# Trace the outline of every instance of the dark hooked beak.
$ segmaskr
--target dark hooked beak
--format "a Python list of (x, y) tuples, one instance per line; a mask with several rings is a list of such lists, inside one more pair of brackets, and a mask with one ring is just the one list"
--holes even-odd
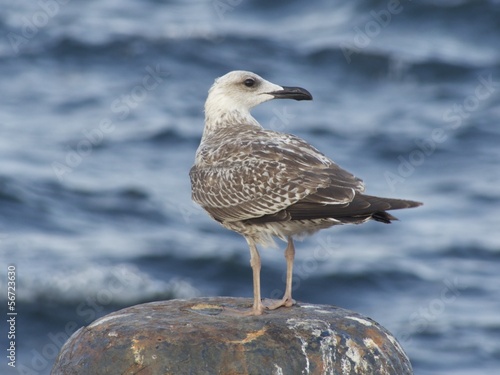
[(284, 87), (282, 88), (284, 89), (276, 91), (267, 93), (274, 96), (274, 98), (280, 99), (284, 99), (307, 100), (312, 100), (313, 98), (311, 94), (305, 89), (298, 87)]

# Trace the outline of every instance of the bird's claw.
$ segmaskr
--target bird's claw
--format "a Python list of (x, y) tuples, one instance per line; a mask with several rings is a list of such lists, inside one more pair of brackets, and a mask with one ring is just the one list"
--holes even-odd
[(274, 310), (279, 308), (280, 307), (291, 307), (296, 304), (296, 301), (289, 297), (284, 297), (284, 298), (277, 302), (266, 307), (269, 310)]

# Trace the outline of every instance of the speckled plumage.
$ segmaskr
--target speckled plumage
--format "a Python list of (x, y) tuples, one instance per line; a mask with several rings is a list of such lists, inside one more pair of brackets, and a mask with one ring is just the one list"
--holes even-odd
[[(303, 140), (295, 136), (264, 129), (250, 114), (250, 109), (257, 104), (275, 98), (313, 99), (308, 92), (299, 88), (286, 88), (273, 84), (250, 72), (236, 71), (217, 79), (210, 90), (205, 107), (205, 127), (202, 139), (196, 154), (195, 164), (190, 171), (193, 199), (205, 209), (210, 216), (227, 228), (243, 235), (249, 243), (253, 257), (257, 256), (255, 244), (268, 245), (273, 243), (272, 236), (289, 241), (289, 247), (293, 247), (292, 237), (307, 234), (338, 224), (359, 223), (372, 219), (388, 223), (395, 218), (384, 210), (414, 207), (421, 204), (417, 202), (363, 195), (364, 185), (361, 180), (338, 166), (330, 159)], [(263, 307), (254, 299), (254, 312)]]
[[(307, 202), (316, 201), (321, 204), (339, 204), (351, 202), (356, 191), (361, 192), (364, 188), (361, 181), (339, 167), (313, 147), (297, 137), (266, 130), (253, 125), (241, 125), (235, 128), (228, 128), (217, 130), (203, 141), (197, 153), (197, 163), (191, 171), (193, 198), (215, 219), (227, 228), (252, 237), (258, 244), (269, 244), (271, 234), (284, 239), (288, 236), (313, 231), (320, 222), (323, 228), (339, 222), (334, 219), (308, 220), (297, 223), (292, 222), (285, 209), (303, 200)], [(329, 187), (333, 195), (320, 196), (317, 192)], [(275, 219), (260, 223), (254, 219), (268, 217), (275, 214)]]

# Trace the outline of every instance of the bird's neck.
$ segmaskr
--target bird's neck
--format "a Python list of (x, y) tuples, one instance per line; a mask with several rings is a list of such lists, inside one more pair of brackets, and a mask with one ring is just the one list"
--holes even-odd
[(250, 113), (247, 109), (233, 109), (229, 110), (219, 109), (215, 110), (206, 106), (205, 109), (205, 126), (203, 134), (203, 138), (205, 138), (216, 133), (220, 130), (227, 130), (229, 128), (236, 130), (240, 127), (254, 126), (259, 128), (263, 128), (254, 117)]

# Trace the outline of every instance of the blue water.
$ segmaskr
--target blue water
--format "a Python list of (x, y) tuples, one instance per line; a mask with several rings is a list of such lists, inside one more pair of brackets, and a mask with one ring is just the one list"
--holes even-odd
[[(7, 265), (16, 266), (16, 369), (10, 368), (4, 354), (0, 359), (1, 374), (48, 374), (61, 345), (72, 332), (100, 316), (124, 307), (153, 300), (221, 295), (251, 297), (252, 286), (247, 245), (241, 237), (222, 228), (191, 202), (188, 174), (203, 128), (203, 103), (214, 78), (236, 69), (251, 70), (278, 84), (305, 87), (315, 96), (312, 102), (276, 101), (258, 107), (253, 114), (266, 127), (299, 135), (365, 181), (370, 194), (424, 201), (424, 207), (394, 213), (401, 219), (389, 226), (378, 223), (331, 228), (298, 243), (294, 295), (298, 301), (338, 305), (372, 317), (396, 335), (411, 359), (416, 374), (492, 374), (500, 368), (500, 52), (500, 3), (496, 1), (270, 1), (120, 1), (6, 0), (0, 13), (0, 302), (3, 313), (0, 337), (1, 352), (7, 353)], [(285, 262), (281, 250), (263, 250), (263, 297), (277, 297), (284, 289)]]

